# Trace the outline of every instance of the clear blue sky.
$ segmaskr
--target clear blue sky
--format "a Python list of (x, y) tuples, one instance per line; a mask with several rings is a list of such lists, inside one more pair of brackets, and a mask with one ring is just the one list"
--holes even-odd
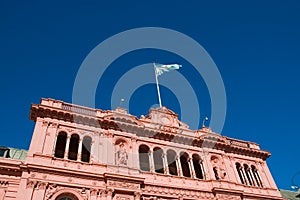
[[(1, 145), (28, 149), (34, 124), (28, 117), (31, 103), (38, 103), (41, 97), (50, 97), (68, 102), (72, 102), (72, 89), (76, 74), (82, 62), (89, 52), (102, 41), (111, 36), (127, 29), (150, 26), (163, 27), (179, 31), (193, 38), (205, 48), (217, 65), (224, 81), (227, 95), (227, 116), (222, 135), (257, 142), (263, 148), (273, 153), (267, 161), (279, 188), (290, 189), (292, 176), (300, 170), (299, 147), (299, 118), (300, 108), (299, 104), (300, 68), (300, 4), (298, 0), (282, 1), (275, 0), (269, 1), (206, 1), (194, 0), (187, 3), (183, 1), (123, 1), (107, 3), (93, 1), (86, 3), (79, 1), (16, 1), (0, 1), (0, 61), (1, 71), (0, 75), (1, 105)], [(108, 86), (96, 95), (97, 108), (109, 109), (110, 95), (115, 81), (125, 72), (116, 70), (117, 65), (126, 65), (128, 70), (136, 65), (151, 62), (156, 59), (160, 62), (171, 62), (179, 58), (166, 52), (146, 50), (124, 55), (114, 62), (107, 72), (107, 77), (101, 80)], [(132, 114), (140, 115), (145, 113), (149, 106), (157, 102), (156, 97), (141, 101), (144, 93), (155, 92), (155, 85), (147, 85), (138, 89), (131, 98)], [(199, 99), (201, 99), (201, 116), (210, 115), (210, 102), (208, 92), (200, 77), (193, 77), (193, 73), (186, 68), (183, 73), (193, 81), (199, 81)], [(174, 110), (178, 110), (175, 96), (168, 90), (163, 88), (164, 98), (171, 99), (164, 103)], [(300, 176), (296, 182), (300, 185)]]

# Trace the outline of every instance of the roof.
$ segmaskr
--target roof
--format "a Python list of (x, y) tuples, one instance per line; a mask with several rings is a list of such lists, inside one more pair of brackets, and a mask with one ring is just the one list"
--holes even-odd
[(28, 151), (23, 149), (14, 148), (1, 146), (0, 149), (5, 150), (9, 150), (8, 153), (9, 154), (4, 157), (17, 160), (25, 160), (25, 159), (27, 155)]
[(300, 193), (299, 191), (295, 192), (295, 191), (284, 190), (280, 189), (280, 194), (281, 192), (282, 197), (287, 198), (289, 200), (300, 200)]

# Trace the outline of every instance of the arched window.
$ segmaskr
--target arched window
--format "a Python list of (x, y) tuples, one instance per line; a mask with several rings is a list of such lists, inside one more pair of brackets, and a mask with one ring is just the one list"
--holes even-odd
[(91, 137), (86, 136), (83, 138), (82, 145), (82, 150), (81, 157), (81, 161), (86, 162), (90, 162), (91, 148), (92, 141)]
[(78, 199), (75, 195), (71, 194), (67, 193), (69, 194), (63, 194), (58, 196), (55, 200), (78, 200)]
[(248, 182), (252, 187), (253, 183), (253, 182), (251, 177), (250, 170), (247, 164), (244, 164), (244, 169)]
[(154, 148), (153, 152), (153, 156), (154, 162), (155, 172), (159, 173), (164, 174), (163, 158), (163, 150), (161, 148), (157, 147), (155, 148)]
[(195, 171), (196, 178), (201, 179), (202, 179), (204, 178), (203, 173), (204, 175), (203, 170), (204, 172), (203, 168), (203, 164), (201, 160), (199, 155), (195, 154), (192, 155), (194, 169)]
[(70, 139), (69, 148), (68, 159), (73, 160), (77, 160), (78, 150), (79, 140), (79, 136), (76, 134), (72, 134)]
[(167, 153), (167, 158), (169, 173), (172, 175), (176, 175), (176, 176), (178, 175), (176, 161), (176, 152), (172, 150), (168, 150)]
[(56, 143), (55, 152), (54, 156), (58, 158), (64, 158), (65, 149), (66, 145), (67, 133), (63, 132), (60, 132), (57, 137)]
[(189, 166), (188, 159), (189, 157), (187, 153), (183, 152), (182, 154), (181, 152), (180, 159), (182, 171), (184, 177), (191, 177), (190, 169)]
[(243, 176), (242, 167), (240, 163), (236, 163), (236, 169), (238, 173), (240, 180), (242, 184), (246, 184), (245, 183)]
[(72, 197), (66, 196), (62, 197), (57, 198), (57, 200), (76, 200)]
[(144, 171), (150, 171), (149, 154), (149, 150), (150, 150), (148, 146), (144, 145), (140, 145), (139, 148), (139, 159), (140, 169)]
[(257, 186), (262, 187), (263, 187), (261, 179), (255, 166), (253, 165), (252, 164), (251, 168), (255, 181)]

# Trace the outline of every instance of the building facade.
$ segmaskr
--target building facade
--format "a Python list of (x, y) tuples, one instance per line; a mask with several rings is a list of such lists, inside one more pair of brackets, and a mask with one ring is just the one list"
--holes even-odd
[(25, 159), (15, 159), (5, 154), (5, 147), (0, 161), (0, 200), (144, 200), (260, 200), (283, 200), (266, 163), (266, 159), (270, 156), (269, 152), (260, 149), (259, 144), (230, 138), (214, 133), (208, 126), (198, 130), (190, 130), (188, 126), (179, 120), (177, 114), (164, 107), (150, 109), (149, 114), (138, 118), (127, 113), (125, 109), (119, 108), (109, 111), (88, 108), (51, 99), (42, 99), (40, 104), (32, 104), (30, 112), (30, 119), (36, 122), (30, 146)]

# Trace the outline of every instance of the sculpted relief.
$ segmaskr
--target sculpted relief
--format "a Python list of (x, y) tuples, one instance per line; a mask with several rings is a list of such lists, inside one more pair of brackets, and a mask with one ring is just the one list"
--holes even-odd
[(122, 142), (120, 142), (117, 146), (116, 154), (115, 159), (116, 157), (116, 164), (119, 165), (127, 166), (128, 154), (124, 143)]
[(214, 175), (216, 180), (225, 179), (227, 174), (226, 173), (225, 167), (223, 162), (221, 161), (219, 157), (215, 156), (211, 156), (211, 162), (213, 169)]

